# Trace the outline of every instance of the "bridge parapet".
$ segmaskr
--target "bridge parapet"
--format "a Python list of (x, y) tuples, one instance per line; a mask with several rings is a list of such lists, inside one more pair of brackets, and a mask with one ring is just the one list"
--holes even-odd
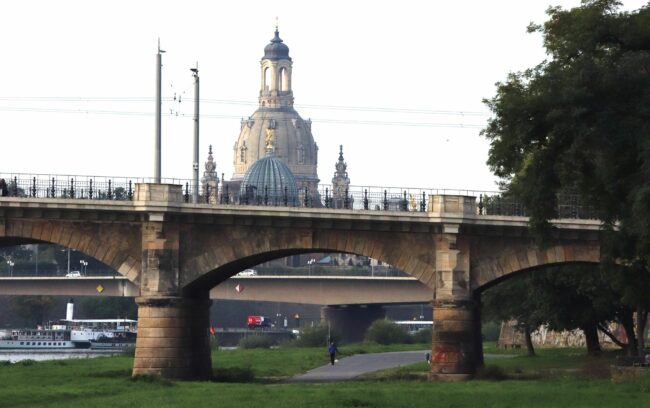
[[(526, 216), (526, 210), (518, 199), (505, 192), (403, 187), (351, 186), (336, 196), (331, 185), (319, 185), (318, 191), (304, 190), (299, 192), (299, 200), (271, 199), (283, 197), (284, 192), (264, 191), (241, 195), (239, 190), (228, 190), (228, 184), (219, 186), (215, 191), (198, 192), (199, 202), (190, 204), (193, 193), (191, 180), (179, 179), (163, 179), (163, 184), (157, 185), (147, 178), (68, 175), (44, 175), (0, 173), (0, 177), (7, 181), (8, 196), (27, 199), (41, 198), (61, 200), (86, 200), (155, 202), (174, 203), (180, 206), (187, 204), (196, 207), (228, 207), (244, 205), (278, 207), (322, 208), (337, 210), (355, 210), (377, 212), (405, 212), (436, 213), (440, 212), (482, 215)], [(562, 194), (557, 196), (556, 203), (557, 218), (586, 219), (596, 218), (590, 204), (583, 202), (577, 194)], [(140, 191), (133, 191), (137, 184), (148, 187), (140, 187)]]
[(184, 199), (181, 185), (167, 184), (137, 183), (135, 186), (135, 193), (133, 199), (136, 204), (147, 202), (164, 203), (174, 203), (179, 204), (184, 202)]
[(475, 196), (445, 195), (431, 195), (429, 198), (429, 203), (427, 211), (430, 213), (439, 214), (440, 216), (453, 215), (478, 215), (478, 208)]

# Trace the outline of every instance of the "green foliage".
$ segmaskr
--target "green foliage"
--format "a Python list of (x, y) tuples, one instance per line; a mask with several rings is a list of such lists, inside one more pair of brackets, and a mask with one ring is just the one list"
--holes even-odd
[(616, 262), (631, 273), (612, 272), (611, 284), (622, 294), (625, 304), (644, 314), (650, 305), (650, 238), (650, 95), (650, 6), (633, 12), (618, 12), (620, 4), (617, 0), (586, 0), (581, 6), (568, 10), (556, 7), (548, 9), (549, 19), (544, 25), (531, 26), (529, 30), (542, 32), (549, 59), (526, 71), (510, 74), (504, 82), (497, 84), (497, 95), (485, 102), (495, 115), (481, 133), (491, 142), (488, 163), (493, 172), (502, 179), (508, 190), (522, 200), (530, 217), (530, 224), (540, 242), (547, 242), (553, 229), (549, 221), (560, 212), (558, 194), (571, 191), (605, 223), (606, 232), (603, 236), (602, 257), (611, 266)]
[(599, 325), (606, 326), (607, 322), (617, 320), (625, 311), (631, 312), (621, 304), (621, 294), (612, 289), (608, 274), (591, 265), (566, 265), (559, 267), (553, 267), (517, 275), (488, 289), (482, 294), (483, 314), (488, 320), (497, 321), (516, 320), (522, 332), (527, 327), (533, 329), (542, 324), (547, 324), (552, 330), (593, 329)]
[(80, 318), (107, 319), (125, 318), (132, 319), (137, 319), (137, 306), (133, 298), (119, 297), (85, 297), (80, 299), (79, 304)]
[(500, 330), (501, 326), (500, 321), (496, 321), (492, 320), (493, 321), (488, 321), (482, 324), (481, 332), (483, 337), (483, 341), (497, 341), (500, 334)]
[(425, 344), (430, 345), (432, 341), (432, 329), (430, 328), (424, 328), (426, 329), (421, 329), (416, 332), (412, 335), (412, 341), (415, 343)]
[(303, 328), (300, 333), (300, 337), (295, 340), (295, 345), (301, 347), (323, 347), (327, 346), (328, 334), (331, 341), (339, 344), (341, 336), (336, 330), (332, 329), (325, 323), (322, 323), (316, 326)]
[(397, 325), (393, 321), (383, 320), (377, 320), (371, 324), (366, 333), (365, 340), (383, 345), (399, 343), (408, 343), (413, 340), (405, 328)]
[(272, 346), (276, 345), (275, 339), (270, 336), (266, 335), (251, 335), (243, 338), (239, 342), (239, 347), (246, 349), (261, 348), (269, 348)]
[(26, 327), (33, 327), (45, 323), (48, 311), (54, 306), (54, 299), (50, 296), (16, 296), (11, 298), (9, 308), (11, 313), (15, 314), (22, 319), (23, 323)]

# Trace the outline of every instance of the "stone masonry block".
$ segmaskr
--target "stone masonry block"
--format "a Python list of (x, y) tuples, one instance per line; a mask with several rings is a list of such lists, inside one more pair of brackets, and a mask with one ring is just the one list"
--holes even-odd
[(191, 359), (195, 352), (191, 349), (169, 348), (142, 348), (142, 347), (135, 350), (135, 358), (172, 358)]
[(136, 348), (144, 347), (145, 348), (187, 348), (191, 347), (194, 343), (193, 339), (187, 337), (177, 338), (142, 338), (138, 337), (136, 344)]
[(567, 244), (563, 246), (564, 256), (564, 260), (568, 262), (576, 260), (575, 259), (575, 244)]
[(186, 325), (183, 327), (167, 327), (163, 328), (155, 327), (138, 327), (138, 337), (147, 338), (191, 338), (193, 333), (191, 329)]
[(44, 222), (41, 234), (41, 240), (45, 241), (46, 242), (50, 242), (52, 233), (52, 227), (53, 227), (52, 223), (48, 222)]
[[(176, 317), (162, 317), (158, 318), (150, 317), (150, 313), (147, 313), (146, 318), (140, 317), (138, 324), (138, 329), (149, 328), (178, 328), (189, 327), (184, 319), (180, 319)], [(144, 308), (148, 311), (147, 312), (151, 309), (148, 308)]]
[(565, 260), (564, 254), (565, 256), (564, 246), (562, 245), (556, 245), (555, 248), (555, 258), (556, 262), (564, 262)]
[(138, 358), (134, 359), (134, 368), (178, 368), (176, 367), (185, 368), (190, 368), (192, 363), (191, 360), (186, 359), (177, 357), (167, 358), (155, 357), (150, 358)]
[(35, 223), (31, 230), (31, 238), (33, 238), (39, 240), (41, 239), (41, 236), (43, 227), (43, 223), (44, 222), (40, 221)]

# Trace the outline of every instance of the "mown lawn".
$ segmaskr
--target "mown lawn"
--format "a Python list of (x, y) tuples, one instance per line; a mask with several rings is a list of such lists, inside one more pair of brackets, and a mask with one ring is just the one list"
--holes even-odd
[[(173, 407), (283, 407), (526, 407), (637, 407), (650, 406), (650, 376), (616, 383), (590, 371), (590, 361), (580, 354), (580, 350), (540, 350), (539, 357), (529, 358), (525, 356), (486, 358), (487, 365), (498, 366), (508, 374), (519, 375), (518, 379), (499, 381), (477, 380), (461, 383), (432, 383), (415, 376), (407, 381), (386, 373), (374, 379), (328, 384), (288, 384), (277, 382), (278, 377), (286, 377), (324, 363), (327, 357), (322, 349), (288, 348), (269, 350), (236, 350), (214, 352), (213, 359), (216, 371), (231, 368), (250, 369), (257, 378), (245, 383), (193, 382), (172, 382), (150, 377), (130, 379), (132, 357), (117, 357), (0, 365), (0, 407)], [(404, 372), (422, 373), (429, 369), (425, 362), (400, 369)], [(395, 348), (374, 346), (361, 351), (394, 351)], [(362, 350), (360, 345), (341, 348), (344, 353)], [(605, 356), (605, 366), (612, 356)], [(551, 375), (533, 376), (541, 372)]]

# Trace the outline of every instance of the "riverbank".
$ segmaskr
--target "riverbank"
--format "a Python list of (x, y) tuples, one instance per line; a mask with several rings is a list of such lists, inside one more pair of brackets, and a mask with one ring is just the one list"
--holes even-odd
[(27, 360), (40, 361), (58, 360), (91, 358), (113, 356), (117, 356), (122, 354), (122, 351), (108, 350), (80, 349), (69, 349), (59, 350), (55, 349), (35, 350), (8, 350), (0, 350), (0, 363), (5, 362), (15, 363)]

